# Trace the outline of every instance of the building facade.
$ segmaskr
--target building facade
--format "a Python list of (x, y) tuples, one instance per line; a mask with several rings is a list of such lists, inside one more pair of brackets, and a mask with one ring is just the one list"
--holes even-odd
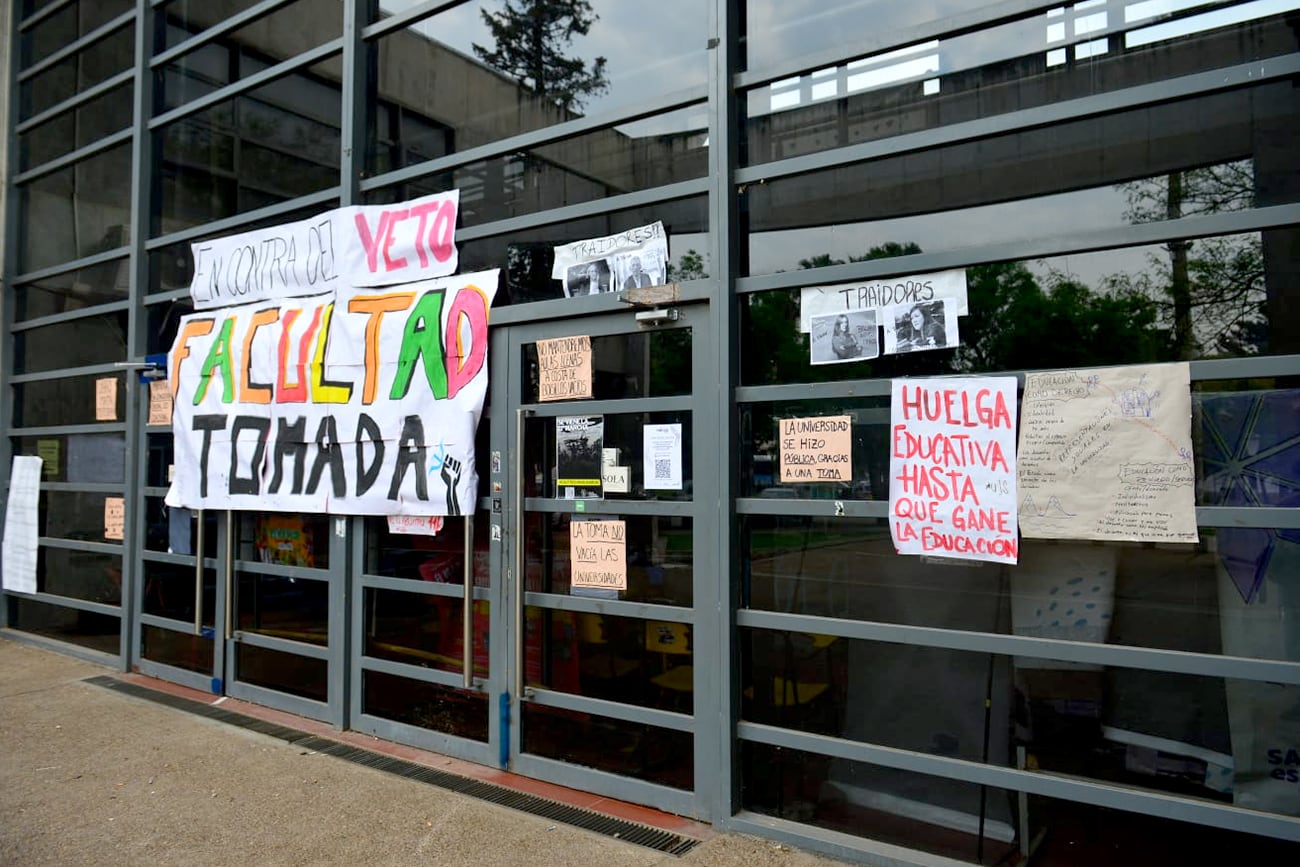
[[(0, 492), (16, 455), (41, 457), (36, 589), (0, 596), (2, 634), (364, 732), (872, 863), (1213, 863), (1300, 855), (1300, 88), (1300, 10), (1292, 0), (1090, 0), (1072, 5), (964, 0), (665, 0), (657, 5), (373, 0), (15, 0), (1, 4), (8, 51), (0, 344)], [(481, 494), (472, 518), (450, 518), (436, 537), (393, 534), (379, 517), (170, 510), (163, 502), (176, 462), (170, 425), (149, 413), (156, 363), (190, 310), (191, 244), (351, 205), (389, 203), (458, 188), (460, 270), (502, 269), (491, 317), (490, 391), (477, 442)], [(888, 530), (891, 380), (1144, 364), (1190, 362), (1198, 543), (1021, 543), (1017, 566), (897, 555)], [(801, 325), (801, 289), (837, 285), (896, 292), (945, 272), (962, 272), (969, 296), (956, 347), (820, 364)], [(669, 293), (649, 305), (621, 288), (570, 298), (550, 276), (550, 249), (659, 220), (670, 234)], [(780, 482), (778, 420), (831, 414), (852, 418), (852, 481), (832, 485)], [(557, 417), (601, 415), (605, 446), (629, 471), (628, 491), (586, 502), (556, 490)], [(571, 593), (569, 524), (577, 512), (626, 522), (628, 589), (611, 598)], [(592, 338), (594, 396), (576, 405), (539, 399), (537, 341), (576, 334)], [(643, 427), (681, 424), (683, 485), (670, 491), (645, 484)]]

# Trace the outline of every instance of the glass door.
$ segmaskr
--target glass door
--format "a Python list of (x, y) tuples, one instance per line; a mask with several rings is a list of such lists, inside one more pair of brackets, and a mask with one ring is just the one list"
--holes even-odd
[(492, 348), (504, 354), (504, 367), (494, 367), (494, 405), (509, 408), (499, 419), (493, 446), (506, 457), (492, 477), (493, 504), (502, 495), (506, 506), (491, 518), (500, 525), (504, 593), (499, 628), (502, 638), (508, 765), (516, 772), (685, 814), (693, 813), (695, 677), (696, 509), (693, 487), (696, 370), (701, 349), (692, 329), (706, 326), (707, 306), (695, 304), (638, 318), (634, 312), (509, 327)]

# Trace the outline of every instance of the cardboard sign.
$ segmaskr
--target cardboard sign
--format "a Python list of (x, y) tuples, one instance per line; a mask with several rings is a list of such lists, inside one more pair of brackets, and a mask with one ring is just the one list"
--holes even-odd
[(611, 590), (627, 590), (625, 522), (621, 520), (595, 521), (572, 520), (570, 524), (571, 570), (570, 585), (574, 588), (591, 588)]
[(1195, 542), (1198, 538), (1195, 510), (1195, 466), (1192, 453), (1189, 365), (1180, 363), (1027, 374), (1020, 436), (1019, 525), (1024, 537), (1161, 542)]
[(96, 421), (117, 421), (117, 379), (113, 377), (96, 379), (95, 386), (95, 417)]
[(196, 310), (317, 294), (353, 287), (383, 286), (451, 275), (459, 267), (455, 236), (459, 204), (458, 189), (396, 204), (339, 208), (304, 220), (191, 244), (195, 272), (189, 289)]
[(841, 416), (780, 419), (779, 424), (780, 446), (780, 482), (802, 483), (852, 481), (852, 418), (846, 415)]
[(111, 540), (124, 540), (124, 523), (125, 513), (124, 498), (118, 497), (106, 497), (104, 503), (104, 538)]
[(538, 395), (540, 402), (588, 398), (592, 398), (592, 347), (590, 337), (585, 335), (536, 341), (539, 371)]
[(284, 302), (245, 305), (183, 316), (167, 364), (176, 402), (173, 417), (176, 476), (165, 502), (171, 507), (340, 514), (456, 515), (472, 511), (477, 493), (474, 439), (487, 387), (488, 310), (497, 289), (497, 270), (404, 285), (380, 292), (352, 288)]
[(154, 380), (149, 383), (149, 407), (147, 424), (151, 426), (165, 426), (171, 424), (173, 408), (173, 402), (170, 384), (163, 380)]
[(894, 380), (892, 384), (889, 524), (895, 546), (900, 554), (917, 554), (1010, 563), (1017, 562), (1015, 418), (1017, 380), (1013, 377), (969, 377), (931, 380)]

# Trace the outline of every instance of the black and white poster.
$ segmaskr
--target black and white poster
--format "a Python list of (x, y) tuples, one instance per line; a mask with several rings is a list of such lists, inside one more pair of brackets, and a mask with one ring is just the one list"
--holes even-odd
[(556, 460), (557, 498), (570, 499), (602, 498), (602, 460), (604, 416), (597, 416), (556, 417)]
[(954, 347), (959, 345), (957, 303), (955, 299), (946, 298), (935, 300), (894, 306), (884, 309), (884, 350), (886, 354), (892, 354)]
[(566, 271), (564, 285), (567, 297), (594, 295), (609, 292), (615, 288), (615, 280), (608, 260), (603, 258), (587, 262), (570, 265)]
[(597, 294), (663, 285), (667, 282), (668, 238), (660, 221), (649, 225), (630, 229), (611, 236), (589, 239), (555, 247), (552, 278), (563, 281), (567, 297)]
[(875, 309), (869, 309), (820, 315), (811, 318), (810, 339), (810, 362), (815, 365), (841, 363), (876, 358), (879, 354), (879, 333)]

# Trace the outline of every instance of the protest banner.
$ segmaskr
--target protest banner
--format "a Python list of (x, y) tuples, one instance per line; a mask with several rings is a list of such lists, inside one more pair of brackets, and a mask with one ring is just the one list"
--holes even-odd
[(407, 284), (383, 292), (346, 287), (307, 298), (242, 305), (183, 316), (167, 363), (174, 396), (173, 428), (177, 470), (166, 501), (170, 507), (345, 514), (457, 515), (473, 509), (477, 486), (473, 444), (487, 386), (488, 311), (497, 288), (497, 270)]
[(806, 333), (811, 332), (813, 317), (859, 310), (876, 310), (904, 304), (913, 304), (947, 298), (956, 299), (956, 315), (968, 315), (966, 271), (962, 268), (946, 271), (850, 283), (802, 288), (800, 300), (800, 331)]
[(611, 590), (627, 590), (625, 522), (621, 520), (595, 520), (591, 521), (573, 520), (570, 524), (571, 567), (570, 586), (574, 588), (591, 588)]
[(538, 365), (538, 400), (542, 402), (592, 397), (592, 348), (590, 336), (577, 336), (540, 340), (536, 342)]
[(667, 281), (668, 246), (667, 237), (661, 221), (649, 225), (630, 229), (614, 235), (580, 241), (554, 248), (552, 278), (563, 281), (566, 296), (592, 295), (619, 290), (629, 290), (660, 285)]
[(368, 287), (410, 282), (453, 274), (459, 265), (455, 234), (459, 204), (458, 189), (392, 205), (354, 206), (337, 209), (300, 221), (191, 244), (194, 270), (189, 292), (197, 310), (265, 300), (313, 295), (348, 287)]
[(892, 381), (889, 524), (897, 552), (1010, 563), (1017, 562), (1015, 421), (1017, 383), (1015, 377), (967, 377), (921, 381), (900, 379)]
[(780, 445), (780, 481), (784, 483), (847, 482), (852, 481), (852, 417), (843, 416), (779, 419)]

